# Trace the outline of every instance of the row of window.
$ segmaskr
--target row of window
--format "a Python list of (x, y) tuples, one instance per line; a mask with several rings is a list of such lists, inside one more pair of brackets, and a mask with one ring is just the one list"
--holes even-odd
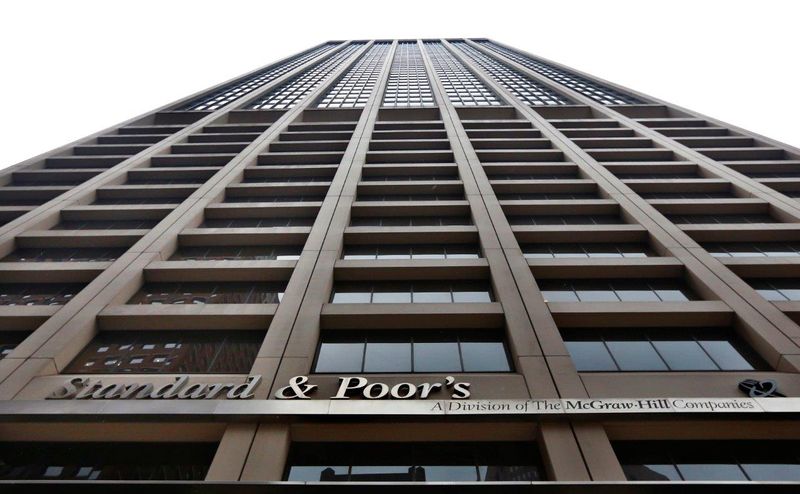
[(620, 371), (741, 371), (766, 368), (763, 362), (740, 340), (727, 331), (711, 328), (691, 329), (679, 328), (666, 328), (638, 330), (622, 329), (603, 329), (569, 330), (563, 335), (567, 348), (578, 371), (588, 372), (603, 371), (615, 372)]
[(698, 297), (680, 280), (664, 279), (624, 279), (614, 280), (592, 279), (571, 280), (553, 279), (538, 280), (539, 287), (545, 300), (549, 302), (657, 302), (662, 301), (669, 302), (694, 300)]
[(195, 282), (193, 283), (146, 283), (127, 303), (132, 304), (169, 304), (173, 305), (186, 304), (256, 304), (279, 303), (282, 298), (286, 283), (244, 282), (227, 282), (223, 283), (205, 282)]
[[(328, 330), (322, 332), (313, 369), (316, 373), (420, 373), (511, 372), (513, 367), (502, 330), (409, 330), (399, 329), (358, 331)], [(689, 372), (765, 370), (769, 368), (758, 355), (730, 330), (725, 328), (594, 328), (564, 330), (562, 335), (573, 362), (579, 372)], [(244, 374), (250, 371), (264, 335), (258, 331), (183, 331), (101, 331), (65, 369), (65, 373), (229, 373)], [(11, 350), (25, 336), (13, 331), (13, 336), (2, 341)]]
[(399, 42), (396, 47), (383, 99), (382, 106), (389, 107), (431, 107), (435, 105), (431, 87), (419, 47), (416, 42)]
[[(547, 480), (540, 452), (535, 442), (292, 442), (283, 476), (286, 481), (307, 482), (526, 482)], [(82, 443), (35, 442), (0, 442), (0, 480), (160, 480), (203, 481), (217, 449), (215, 443), (86, 442)], [(611, 443), (628, 481), (800, 481), (800, 459), (797, 442), (788, 440), (630, 440)]]
[(486, 86), (454, 56), (439, 42), (425, 42), (424, 46), (430, 56), (432, 65), (451, 103), (456, 106), (498, 106), (502, 104), (500, 98)]
[(473, 372), (508, 372), (512, 370), (501, 332), (463, 331), (434, 331), (400, 332), (396, 335), (372, 331), (360, 332), (343, 332), (329, 331), (322, 334), (314, 367), (315, 373), (450, 373)]
[(317, 48), (309, 50), (284, 62), (261, 71), (246, 78), (228, 85), (210, 94), (206, 94), (182, 107), (181, 110), (202, 110), (211, 111), (216, 110), (266, 84), (273, 81), (317, 56), (331, 50), (339, 44), (335, 43), (328, 43)]
[[(511, 215), (507, 217), (509, 224), (514, 225), (588, 225), (625, 224), (619, 215), (575, 215)], [(471, 218), (458, 216), (399, 216), (397, 217), (356, 217), (352, 219), (352, 226), (428, 226), (471, 225)], [(222, 218), (206, 219), (200, 227), (213, 228), (244, 228), (267, 227), (313, 226), (315, 217), (272, 217), (270, 218)], [(731, 224), (774, 223), (779, 221), (766, 214), (712, 215), (667, 215), (670, 220), (678, 224)], [(51, 228), (55, 230), (100, 230), (123, 229), (149, 229), (157, 224), (158, 220), (95, 220), (93, 221), (64, 221)], [(386, 200), (402, 200), (406, 196), (387, 196)], [(429, 195), (420, 200), (439, 200), (437, 195)], [(445, 196), (449, 199), (462, 196)]]
[(470, 303), (493, 302), (492, 293), (488, 283), (460, 281), (452, 282), (419, 281), (415, 282), (381, 282), (339, 283), (335, 285), (331, 299), (331, 303)]
[[(343, 259), (382, 260), (435, 259), (472, 259), (480, 257), (480, 248), (476, 245), (453, 244), (425, 245), (349, 245), (344, 248)], [(638, 258), (656, 255), (646, 245), (625, 243), (618, 244), (604, 243), (578, 244), (561, 243), (557, 244), (522, 244), (523, 255), (528, 258)], [(297, 260), (303, 246), (220, 246), (182, 247), (172, 256), (172, 260), (239, 260), (262, 259)], [(87, 262), (114, 261), (126, 250), (122, 248), (19, 248), (3, 258), (1, 262)], [(768, 243), (713, 243), (703, 245), (713, 257), (800, 257), (800, 244), (772, 242)]]
[(321, 99), (317, 104), (317, 108), (361, 108), (365, 107), (379, 76), (385, 58), (390, 48), (390, 43), (376, 43), (363, 55), (353, 65)]

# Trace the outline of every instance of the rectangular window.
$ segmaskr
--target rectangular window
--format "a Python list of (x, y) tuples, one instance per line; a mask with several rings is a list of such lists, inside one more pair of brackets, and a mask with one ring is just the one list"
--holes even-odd
[(69, 302), (84, 286), (83, 284), (75, 284), (53, 283), (49, 284), (37, 283), (17, 283), (13, 284), (4, 284), (0, 285), (0, 306), (16, 306), (23, 305), (27, 306), (42, 305), (63, 305)]
[(800, 257), (800, 244), (794, 243), (768, 242), (762, 243), (712, 243), (704, 244), (703, 246), (713, 257)]
[(353, 245), (344, 247), (343, 259), (364, 260), (410, 260), (453, 259), (477, 259), (481, 257), (479, 246), (466, 244), (441, 244), (437, 245), (395, 245), (389, 246), (367, 245)]
[(686, 214), (682, 215), (668, 215), (665, 216), (674, 223), (679, 224), (750, 224), (773, 223), (778, 223), (778, 220), (767, 214), (702, 214), (690, 215)]
[(281, 245), (279, 246), (213, 246), (181, 247), (171, 256), (170, 260), (291, 260), (298, 260), (303, 246), (295, 245)]
[(524, 257), (533, 259), (540, 258), (641, 258), (655, 255), (646, 244), (610, 244), (599, 243), (595, 244), (529, 244), (521, 246)]
[(115, 260), (127, 250), (123, 248), (21, 248), (14, 251), (3, 259), (2, 262), (106, 262)]
[(292, 443), (284, 477), (287, 481), (320, 482), (358, 482), (362, 481), (377, 482), (481, 482), (514, 481), (526, 482), (545, 480), (541, 459), (535, 444), (518, 442), (486, 442), (476, 443), (458, 442), (438, 443), (434, 442), (420, 443), (340, 443)]
[(796, 301), (800, 300), (800, 280), (789, 278), (779, 278), (777, 279), (759, 279), (749, 280), (748, 283), (761, 295), (768, 300), (773, 301)]
[(197, 282), (193, 283), (147, 283), (129, 300), (127, 304), (169, 304), (173, 305), (184, 304), (258, 304), (279, 303), (282, 298), (286, 283), (282, 282), (265, 283), (253, 282)]
[(592, 279), (578, 280), (544, 279), (538, 282), (544, 298), (546, 302), (661, 302), (688, 301), (698, 299), (688, 286), (680, 280), (664, 279), (635, 279), (613, 280)]
[(116, 230), (120, 229), (127, 230), (150, 229), (160, 222), (157, 220), (144, 219), (140, 220), (99, 220), (91, 221), (87, 220), (79, 221), (63, 221), (52, 227), (51, 230)]
[(314, 367), (314, 373), (450, 373), (473, 372), (510, 372), (512, 367), (501, 332), (467, 331), (440, 331), (432, 330), (408, 332), (392, 330), (387, 332), (367, 331), (333, 331), (323, 332)]
[(578, 372), (654, 371), (658, 372), (675, 371), (734, 371), (759, 370), (768, 368), (758, 356), (730, 330), (711, 328), (690, 329), (684, 328), (663, 328), (651, 329), (622, 328), (608, 329), (565, 330), (562, 335)]
[(287, 227), (304, 227), (313, 226), (315, 218), (311, 217), (289, 217), (287, 218), (219, 218), (207, 219), (198, 227), (203, 228), (264, 228)]
[(493, 301), (492, 293), (489, 284), (485, 282), (455, 281), (443, 282), (419, 281), (417, 282), (398, 282), (392, 283), (384, 282), (338, 283), (334, 286), (331, 303), (484, 303)]
[(592, 225), (621, 224), (625, 223), (620, 216), (614, 215), (517, 215), (506, 216), (510, 225)]
[(146, 374), (161, 373), (165, 374), (186, 373), (247, 374), (252, 367), (264, 336), (261, 331), (221, 331), (184, 330), (180, 331), (110, 331), (100, 332), (69, 365), (63, 373), (70, 374)]
[(797, 441), (779, 440), (723, 440), (711, 441), (687, 440), (683, 441), (615, 441), (612, 445), (628, 480), (637, 481), (800, 481), (800, 445)]
[(352, 217), (351, 226), (393, 227), (410, 227), (419, 226), (423, 227), (430, 226), (447, 226), (472, 225), (472, 221), (470, 217), (466, 216), (416, 216), (412, 217), (406, 216), (376, 217)]
[(217, 443), (123, 442), (113, 442), (102, 441), (78, 443), (48, 442), (0, 442), (0, 480), (90, 481), (99, 480), (116, 481), (121, 480), (157, 481), (161, 480), (198, 481), (204, 480), (217, 448)]

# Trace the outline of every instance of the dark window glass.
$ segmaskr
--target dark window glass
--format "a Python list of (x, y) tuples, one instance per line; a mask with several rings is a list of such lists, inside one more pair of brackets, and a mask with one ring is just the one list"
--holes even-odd
[(731, 440), (709, 441), (689, 440), (685, 441), (619, 441), (612, 444), (628, 480), (710, 481), (796, 481), (800, 479), (800, 459), (797, 441), (777, 440), (764, 441), (752, 440)]
[(366, 331), (362, 332), (329, 331), (322, 334), (314, 369), (315, 373), (383, 373), (400, 372), (404, 373), (463, 372), (508, 372), (512, 370), (508, 354), (501, 334), (497, 332), (469, 331), (436, 331), (432, 330), (411, 332), (394, 330), (387, 332)]
[(245, 374), (250, 371), (264, 336), (263, 332), (255, 331), (183, 331), (110, 331), (100, 332), (69, 365), (64, 372), (70, 374), (167, 373), (218, 373)]
[(659, 328), (629, 329), (609, 329), (565, 330), (563, 334), (566, 346), (578, 370), (587, 372), (596, 371), (736, 371), (768, 368), (760, 358), (731, 331), (715, 328)]
[(526, 481), (545, 480), (540, 457), (535, 444), (517, 442), (453, 443), (294, 443), (291, 448), (284, 476), (284, 480), (313, 482), (324, 481), (388, 481), (393, 482), (416, 481), (439, 481), (462, 482), (489, 481)]
[(282, 299), (285, 286), (284, 282), (263, 283), (251, 282), (208, 283), (202, 282), (195, 283), (147, 283), (127, 303), (132, 304), (247, 304), (278, 303)]
[(19, 284), (4, 284), (0, 285), (0, 306), (33, 305), (63, 305), (70, 301), (83, 287), (83, 284), (63, 284), (55, 283), (51, 284), (29, 283)]
[(764, 243), (716, 243), (704, 244), (704, 248), (713, 256), (718, 257), (796, 257), (800, 256), (800, 244), (773, 242), (768, 242)]
[(155, 481), (159, 480), (202, 481), (205, 477), (218, 445), (210, 443), (155, 443), (151, 442), (123, 443), (98, 442), (74, 443), (40, 442), (0, 442), (0, 480), (42, 480), (53, 481), (76, 480), (130, 480)]

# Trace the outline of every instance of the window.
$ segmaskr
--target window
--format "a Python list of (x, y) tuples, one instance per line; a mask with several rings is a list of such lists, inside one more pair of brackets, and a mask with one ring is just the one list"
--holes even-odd
[(47, 442), (0, 442), (0, 480), (43, 480), (47, 481), (82, 480), (128, 480), (157, 481), (161, 480), (200, 481), (204, 480), (217, 448), (217, 443), (203, 443), (135, 442), (127, 443), (102, 441), (79, 443)]
[(283, 195), (261, 196), (226, 196), (225, 201), (227, 203), (262, 203), (297, 202), (319, 202), (323, 201), (325, 196), (312, 194), (313, 195)]
[(385, 282), (337, 283), (334, 287), (331, 303), (470, 303), (493, 302), (492, 294), (488, 283), (484, 282), (455, 281), (447, 282), (417, 281), (419, 282), (403, 282), (389, 283)]
[(289, 481), (320, 482), (340, 481), (347, 482), (369, 481), (373, 482), (434, 481), (460, 482), (527, 481), (545, 480), (540, 456), (534, 443), (510, 442), (490, 442), (472, 443), (460, 442), (438, 443), (434, 442), (416, 443), (395, 442), (391, 443), (314, 443), (294, 442), (291, 447), (284, 478)]
[(499, 85), (503, 87), (528, 106), (559, 105), (572, 104), (567, 98), (535, 80), (489, 56), (462, 41), (455, 41), (452, 45), (460, 50), (469, 58), (491, 75)]
[(782, 278), (780, 279), (761, 279), (749, 280), (749, 284), (761, 295), (768, 300), (773, 301), (796, 301), (800, 300), (800, 281), (789, 278)]
[(275, 65), (226, 86), (218, 90), (194, 100), (180, 109), (184, 111), (191, 110), (200, 110), (211, 111), (216, 110), (266, 84), (275, 80), (317, 56), (327, 52), (338, 46), (338, 43), (328, 43), (319, 47), (306, 51), (291, 59)]
[(170, 260), (298, 260), (303, 246), (295, 245), (281, 245), (279, 246), (212, 246), (182, 247), (171, 256)]
[(711, 243), (702, 245), (713, 257), (800, 257), (800, 244), (790, 243), (769, 242), (765, 243)]
[(439, 42), (425, 42), (424, 46), (430, 56), (432, 65), (451, 103), (455, 106), (498, 106), (502, 104), (500, 98), (486, 86)]
[(479, 245), (444, 244), (442, 245), (397, 245), (387, 246), (365, 245), (354, 245), (345, 247), (343, 257), (344, 259), (361, 260), (407, 260), (412, 259), (416, 260), (435, 259), (476, 259), (481, 257)]
[(573, 280), (551, 279), (538, 280), (545, 302), (664, 302), (687, 301), (696, 299), (694, 294), (681, 280), (661, 279), (629, 279), (613, 280), (591, 279)]
[(800, 445), (797, 441), (777, 440), (719, 440), (713, 441), (688, 440), (684, 441), (614, 441), (612, 445), (628, 480), (639, 481), (800, 481)]
[(710, 328), (691, 329), (683, 328), (661, 328), (647, 329), (622, 328), (618, 329), (593, 329), (565, 331), (563, 336), (568, 350), (579, 372), (610, 371), (742, 371), (766, 368), (759, 357), (729, 330)]
[(19, 248), (4, 258), (3, 257), (2, 262), (102, 262), (113, 261), (125, 252), (125, 248)]
[(129, 300), (128, 304), (247, 304), (278, 303), (282, 298), (286, 283), (230, 282), (197, 282), (195, 283), (147, 283)]
[(390, 43), (376, 43), (363, 55), (357, 61), (318, 102), (317, 108), (361, 108), (365, 107), (380, 74), (384, 60), (390, 48)]
[(511, 225), (591, 225), (614, 224), (622, 224), (624, 223), (620, 217), (616, 215), (520, 215), (511, 215), (506, 217)]
[(387, 107), (431, 107), (435, 106), (431, 88), (424, 62), (418, 44), (414, 41), (399, 42), (396, 48), (385, 90), (382, 106)]
[(356, 42), (348, 45), (331, 56), (299, 74), (248, 105), (249, 109), (272, 109), (287, 110), (294, 107), (316, 88), (327, 79), (352, 55), (364, 46), (364, 42)]
[(729, 190), (724, 192), (643, 192), (639, 194), (642, 197), (648, 199), (703, 199), (726, 198), (734, 198), (735, 196)]
[(200, 228), (264, 228), (287, 227), (299, 227), (313, 226), (315, 218), (311, 217), (300, 217), (278, 218), (216, 218), (206, 219), (200, 226)]
[(156, 220), (142, 219), (144, 220), (117, 220), (77, 221), (63, 221), (51, 228), (51, 230), (107, 230), (128, 229), (132, 230), (141, 229), (150, 229), (160, 222)]
[(652, 256), (653, 254), (647, 246), (642, 244), (600, 244), (530, 244), (522, 246), (523, 254), (525, 258), (639, 258)]
[(500, 193), (496, 195), (499, 200), (570, 200), (593, 199), (599, 199), (598, 195), (595, 193)]
[(368, 175), (362, 176), (362, 181), (367, 182), (383, 182), (387, 181), (392, 182), (399, 181), (397, 182), (412, 181), (448, 181), (459, 180), (459, 176), (456, 172), (455, 174), (438, 174), (416, 175)]
[(112, 331), (100, 332), (69, 365), (64, 372), (68, 374), (78, 374), (201, 373), (224, 374), (247, 374), (252, 367), (264, 336), (262, 331), (221, 331), (183, 330), (179, 331)]
[(669, 220), (677, 224), (742, 224), (775, 223), (779, 221), (767, 214), (698, 214), (696, 215), (665, 215)]
[(126, 205), (149, 204), (177, 204), (182, 202), (186, 199), (182, 197), (150, 197), (146, 198), (132, 197), (98, 197), (93, 203), (93, 205)]
[(245, 177), (242, 183), (304, 183), (313, 182), (328, 183), (332, 181), (332, 176), (258, 176), (254, 177), (250, 176), (251, 177)]
[(412, 217), (404, 216), (397, 216), (395, 217), (353, 217), (351, 220), (351, 226), (395, 227), (422, 226), (447, 226), (470, 225), (472, 224), (471, 218), (464, 216), (444, 216), (440, 217), (432, 216), (416, 216)]
[(378, 332), (373, 330), (358, 332), (333, 331), (323, 332), (314, 368), (314, 373), (449, 373), (472, 372), (510, 372), (512, 368), (502, 334), (498, 331), (490, 332), (477, 331), (431, 330), (408, 332), (400, 330)]
[(505, 56), (517, 63), (535, 72), (605, 105), (622, 104), (640, 104), (644, 102), (636, 97), (610, 87), (597, 81), (581, 76), (573, 72), (525, 55), (487, 40), (478, 40), (479, 44), (488, 49)]
[(24, 305), (28, 306), (41, 305), (63, 305), (70, 301), (83, 287), (83, 284), (55, 284), (21, 283), (19, 284), (4, 284), (0, 285), (0, 306), (11, 306)]
[(447, 201), (464, 200), (464, 194), (394, 194), (372, 195), (366, 195), (360, 194), (357, 200), (360, 201), (381, 202), (388, 201)]

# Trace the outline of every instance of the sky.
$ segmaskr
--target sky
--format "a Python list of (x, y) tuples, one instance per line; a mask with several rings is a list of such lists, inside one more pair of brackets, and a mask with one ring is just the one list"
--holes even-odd
[(122, 2), (80, 0), (60, 1), (25, 0), (0, 2), (0, 93), (2, 97), (0, 168), (9, 166), (329, 39), (452, 37), (488, 37), (795, 146), (800, 146), (800, 112), (797, 22), (800, 12), (800, 2), (793, 0), (710, 0), (632, 1), (444, 0), (362, 1), (344, 0), (271, 2), (267, 1), (145, 0)]

